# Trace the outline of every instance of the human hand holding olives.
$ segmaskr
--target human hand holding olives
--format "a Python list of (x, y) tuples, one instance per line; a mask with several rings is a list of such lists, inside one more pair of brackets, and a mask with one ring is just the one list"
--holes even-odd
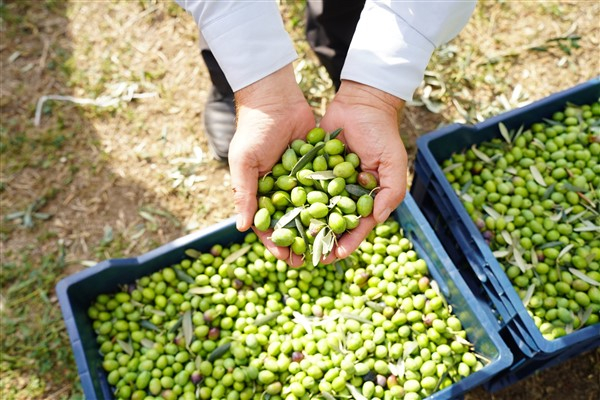
[[(294, 139), (303, 138), (309, 130), (315, 126), (315, 120), (311, 109), (296, 82), (292, 65), (287, 66), (240, 90), (235, 93), (237, 112), (237, 128), (229, 149), (229, 162), (235, 209), (238, 214), (236, 225), (241, 232), (250, 228), (253, 222), (253, 216), (257, 209), (257, 183), (259, 177), (270, 171), (287, 147)], [(274, 245), (268, 238), (269, 232), (257, 232), (258, 236), (275, 257), (286, 260), (292, 265), (302, 265), (302, 259), (296, 255), (290, 256), (290, 249)]]
[(373, 214), (361, 220), (359, 226), (341, 237), (335, 249), (335, 255), (339, 258), (346, 258), (356, 249), (377, 223), (384, 222), (405, 197), (407, 180), (407, 154), (399, 134), (399, 115), (404, 105), (404, 101), (378, 89), (353, 81), (343, 80), (339, 90), (320, 123), (321, 127), (328, 131), (341, 127), (343, 130), (339, 138), (345, 142), (349, 148), (360, 157), (362, 170), (372, 172), (378, 177), (379, 189), (375, 198)]

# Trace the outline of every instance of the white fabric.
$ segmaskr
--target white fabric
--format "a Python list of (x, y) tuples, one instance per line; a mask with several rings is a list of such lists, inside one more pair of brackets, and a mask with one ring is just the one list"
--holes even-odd
[[(476, 0), (464, 1), (397, 1), (393, 0), (381, 1), (367, 0), (355, 33), (340, 78), (355, 81), (369, 85), (406, 100), (410, 100), (423, 78), (424, 72), (435, 48), (456, 36), (467, 22), (475, 6)], [(192, 14), (210, 48), (234, 91), (238, 90), (272, 73), (293, 61), (298, 57), (283, 24), (276, 1), (240, 0), (234, 1), (175, 0)]]
[(475, 6), (476, 1), (379, 1), (367, 0), (358, 24), (341, 74), (341, 78), (356, 81), (379, 89), (405, 100), (410, 100), (423, 78), (425, 70), (435, 48), (456, 36), (467, 22)]
[(296, 59), (297, 55), (292, 42), (284, 27), (278, 6), (275, 1), (226, 1), (175, 0), (183, 7), (192, 14), (205, 40), (224, 73), (232, 89), (236, 91), (280, 69)]

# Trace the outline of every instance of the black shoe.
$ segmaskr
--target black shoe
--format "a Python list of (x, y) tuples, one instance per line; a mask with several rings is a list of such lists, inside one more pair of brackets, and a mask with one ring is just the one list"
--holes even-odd
[(204, 113), (204, 124), (210, 150), (214, 158), (220, 161), (227, 162), (228, 156), (229, 146), (235, 132), (235, 109), (233, 93), (224, 95), (220, 93), (213, 87), (212, 87), (206, 102)]

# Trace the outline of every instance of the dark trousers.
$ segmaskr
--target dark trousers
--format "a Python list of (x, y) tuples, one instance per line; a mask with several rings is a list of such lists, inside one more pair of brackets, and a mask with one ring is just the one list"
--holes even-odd
[[(309, 44), (327, 71), (337, 90), (340, 84), (340, 74), (357, 24), (364, 5), (365, 0), (307, 0), (306, 15), (306, 37)], [(224, 74), (205, 41), (200, 34), (200, 44), (201, 54), (207, 67), (213, 86), (221, 95), (226, 96), (232, 95), (232, 91)]]

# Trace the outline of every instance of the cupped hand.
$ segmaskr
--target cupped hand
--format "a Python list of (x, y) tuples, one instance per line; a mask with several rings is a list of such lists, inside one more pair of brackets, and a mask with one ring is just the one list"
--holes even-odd
[(375, 197), (373, 215), (362, 219), (358, 227), (342, 235), (334, 251), (337, 258), (346, 258), (356, 249), (377, 223), (384, 222), (405, 197), (407, 182), (407, 154), (399, 133), (399, 116), (405, 101), (378, 89), (352, 81), (343, 80), (339, 90), (320, 123), (321, 127), (328, 131), (343, 127), (339, 138), (346, 143), (349, 149), (360, 157), (362, 170), (372, 172), (378, 177), (379, 189)]
[[(315, 127), (315, 120), (312, 111), (295, 80), (293, 68), (291, 64), (285, 67), (235, 93), (237, 121), (236, 131), (231, 143), (228, 156), (235, 209), (238, 215), (236, 222), (237, 229), (244, 232), (253, 225), (254, 214), (257, 210), (257, 186), (259, 177), (269, 172), (278, 161), (287, 147), (294, 139), (303, 138), (309, 130)], [(279, 259), (286, 260), (290, 265), (297, 266), (303, 264), (301, 257), (291, 253), (288, 248), (278, 247), (268, 238), (272, 230), (265, 232), (255, 231), (270, 252)]]

